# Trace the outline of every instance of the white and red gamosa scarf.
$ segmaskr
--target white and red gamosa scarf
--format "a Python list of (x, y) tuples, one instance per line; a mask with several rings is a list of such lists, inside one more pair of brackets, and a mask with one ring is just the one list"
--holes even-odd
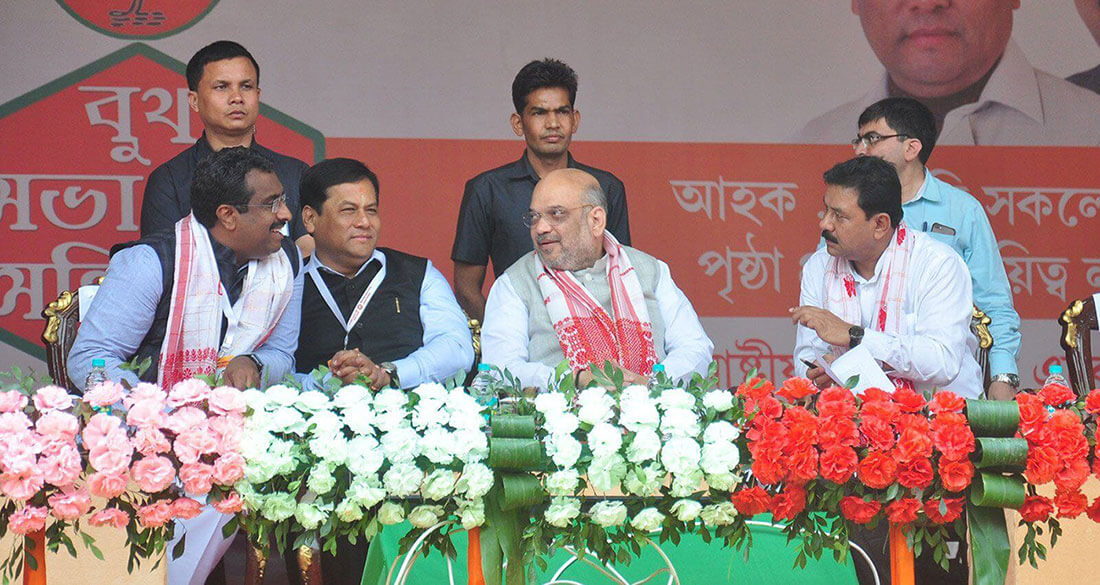
[[(880, 297), (876, 305), (877, 310), (872, 323), (872, 330), (901, 335), (904, 326), (903, 321), (906, 285), (910, 260), (914, 246), (914, 237), (909, 237), (907, 224), (900, 222), (888, 247), (884, 252), (886, 263), (880, 276), (883, 280)], [(850, 262), (843, 258), (831, 257), (825, 272), (825, 293), (824, 308), (849, 323), (862, 324), (861, 307), (858, 297), (856, 284)], [(913, 387), (912, 381), (887, 373), (897, 386)], [(847, 351), (848, 347), (832, 346), (834, 356), (838, 356)]]
[[(287, 255), (280, 250), (260, 260), (251, 260), (241, 293), (236, 303), (231, 305), (222, 284), (208, 231), (190, 214), (175, 224), (175, 276), (168, 321), (160, 355), (158, 381), (161, 387), (168, 389), (178, 382), (200, 375), (210, 375), (224, 368), (234, 356), (250, 353), (263, 344), (273, 331), (289, 302), (293, 289), (293, 270)], [(223, 314), (229, 323), (219, 348), (219, 336)]]
[(572, 369), (582, 369), (594, 364), (601, 367), (608, 359), (630, 371), (646, 376), (657, 362), (650, 319), (639, 279), (622, 246), (610, 233), (605, 231), (603, 244), (607, 257), (607, 276), (611, 294), (611, 304), (614, 315), (609, 315), (592, 295), (569, 271), (552, 269), (543, 265), (537, 254), (535, 258), (539, 268), (537, 280), (551, 321), (564, 354)]

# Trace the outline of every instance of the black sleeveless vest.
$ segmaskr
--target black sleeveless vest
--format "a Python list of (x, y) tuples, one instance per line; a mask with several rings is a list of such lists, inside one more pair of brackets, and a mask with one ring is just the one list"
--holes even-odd
[[(380, 247), (386, 258), (386, 276), (348, 336), (348, 349), (356, 348), (376, 363), (404, 359), (423, 345), (423, 325), (420, 319), (420, 293), (426, 270), (427, 259)], [(302, 310), (302, 323), (295, 360), (297, 372), (307, 373), (326, 362), (337, 352), (344, 348), (344, 330), (320, 294), (312, 278), (307, 273), (303, 289)]]

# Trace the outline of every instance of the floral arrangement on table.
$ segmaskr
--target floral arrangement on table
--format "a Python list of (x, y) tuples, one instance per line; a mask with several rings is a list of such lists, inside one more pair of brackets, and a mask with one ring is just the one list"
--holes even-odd
[[(243, 475), (244, 461), (238, 451), (245, 405), (241, 391), (224, 386), (214, 388), (198, 378), (179, 383), (167, 392), (152, 384), (139, 384), (130, 391), (111, 381), (94, 386), (82, 397), (74, 397), (58, 386), (48, 385), (37, 389), (24, 378), (0, 393), (0, 489), (5, 499), (0, 510), (0, 535), (7, 531), (26, 536), (44, 530), (46, 548), (55, 551), (63, 546), (75, 557), (74, 535), (79, 535), (85, 547), (101, 559), (102, 555), (82, 526), (110, 526), (126, 530), (130, 571), (143, 559), (161, 556), (172, 533), (172, 519), (195, 517), (202, 509), (201, 497), (224, 513), (236, 513), (242, 503), (232, 487)], [(5, 578), (22, 570), (24, 540), (19, 538), (0, 569)]]
[[(458, 518), (465, 528), (480, 526), (486, 519), (482, 500), (493, 484), (493, 473), (483, 462), (488, 454), (486, 422), (476, 401), (461, 388), (448, 389), (439, 384), (426, 384), (408, 392), (388, 388), (376, 393), (361, 385), (346, 385), (329, 394), (315, 390), (302, 391), (287, 385), (270, 386), (266, 391), (249, 390), (244, 393), (249, 410), (242, 449), (246, 462), (244, 480), (236, 486), (246, 505), (239, 522), (254, 543), (265, 549), (273, 535), (280, 550), (316, 543), (324, 550), (335, 552), (337, 538), (371, 538), (384, 526), (408, 520), (415, 530), (409, 538), (445, 519)], [(454, 554), (444, 531), (430, 543)]]

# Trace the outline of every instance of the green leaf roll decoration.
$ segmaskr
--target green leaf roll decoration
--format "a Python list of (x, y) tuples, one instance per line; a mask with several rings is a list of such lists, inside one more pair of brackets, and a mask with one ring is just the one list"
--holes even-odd
[(1028, 442), (1022, 438), (984, 437), (976, 438), (976, 448), (972, 455), (972, 460), (978, 469), (994, 469), (1010, 472), (1022, 472), (1026, 466), (1028, 454)]
[(1018, 509), (1023, 505), (1026, 493), (1024, 483), (1020, 478), (986, 473), (978, 473), (971, 486), (970, 499), (973, 505), (996, 508), (1007, 508)]
[(1004, 401), (973, 399), (967, 399), (966, 404), (966, 415), (975, 437), (1014, 437), (1019, 427), (1019, 408), (1017, 403), (1013, 401)]

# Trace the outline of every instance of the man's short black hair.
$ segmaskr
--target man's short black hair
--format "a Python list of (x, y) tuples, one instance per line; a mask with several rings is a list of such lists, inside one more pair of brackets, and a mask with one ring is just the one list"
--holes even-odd
[(232, 205), (245, 214), (250, 208), (246, 207), (254, 193), (248, 186), (246, 178), (249, 172), (255, 170), (275, 174), (275, 168), (271, 161), (253, 150), (245, 147), (224, 148), (206, 156), (196, 166), (190, 188), (191, 196), (192, 210), (196, 218), (203, 226), (210, 228), (216, 223), (216, 209), (222, 205)]
[(380, 196), (379, 182), (376, 174), (363, 163), (357, 160), (348, 158), (333, 158), (324, 160), (312, 166), (304, 172), (301, 179), (299, 192), (301, 201), (303, 207), (308, 205), (320, 215), (324, 203), (327, 198), (326, 190), (331, 187), (347, 183), (357, 183), (365, 179), (370, 181), (376, 193), (376, 202)]
[(523, 67), (516, 76), (512, 85), (512, 98), (516, 112), (522, 115), (529, 94), (536, 90), (546, 88), (558, 88), (565, 89), (568, 93), (570, 106), (574, 106), (578, 85), (578, 79), (575, 71), (562, 61), (551, 58), (533, 61)]
[(824, 180), (827, 185), (854, 189), (858, 194), (858, 204), (868, 219), (880, 213), (886, 213), (890, 218), (892, 227), (897, 227), (903, 216), (901, 201), (901, 186), (897, 171), (893, 164), (877, 157), (865, 156), (854, 158), (836, 165), (824, 173)]
[(256, 74), (255, 84), (259, 85), (260, 66), (248, 50), (238, 43), (227, 40), (219, 40), (204, 47), (194, 54), (188, 63), (186, 69), (186, 77), (189, 90), (196, 92), (205, 67), (208, 63), (242, 57), (248, 58), (254, 67)]
[(935, 117), (929, 108), (915, 99), (904, 97), (893, 97), (883, 99), (867, 107), (859, 117), (858, 126), (861, 127), (882, 118), (896, 133), (918, 139), (922, 145), (918, 157), (922, 164), (926, 164), (935, 146), (937, 134)]

